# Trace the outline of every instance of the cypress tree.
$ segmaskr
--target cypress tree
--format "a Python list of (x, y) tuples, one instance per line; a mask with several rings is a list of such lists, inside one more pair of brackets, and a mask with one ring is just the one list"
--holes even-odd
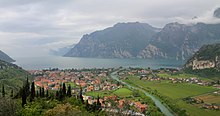
[(39, 91), (39, 96), (42, 97), (42, 88), (40, 86)]
[(68, 85), (67, 96), (70, 97), (71, 97), (71, 87), (72, 86)]
[(27, 95), (25, 87), (23, 88), (22, 97), (22, 107), (24, 107), (24, 106), (27, 102), (26, 103), (27, 96), (25, 95)]
[(27, 97), (30, 93), (30, 84), (28, 78), (28, 76), (26, 81), (25, 88), (26, 93), (25, 91)]
[(56, 93), (55, 98), (58, 99), (59, 99), (59, 92), (57, 90)]
[(61, 88), (60, 87), (59, 94), (59, 98), (58, 96), (59, 101), (62, 101), (63, 99), (63, 92)]
[(49, 92), (47, 88), (46, 92), (46, 96), (48, 99), (49, 95)]
[(83, 97), (82, 94), (82, 87), (80, 86), (79, 98), (82, 103), (84, 103)]
[(5, 93), (4, 84), (2, 87), (2, 97), (5, 97)]
[(38, 99), (39, 95), (39, 91), (36, 92), (36, 96)]
[(63, 85), (62, 92), (65, 97), (66, 94), (66, 87), (64, 82)]
[(42, 87), (42, 97), (45, 97), (44, 87)]
[(11, 90), (11, 94), (10, 97), (13, 98), (13, 90)]
[(31, 103), (34, 99), (35, 95), (35, 87), (34, 82), (32, 82), (31, 87), (31, 92), (30, 101)]
[(97, 109), (100, 109), (101, 108), (101, 104), (99, 98), (100, 100), (99, 96), (98, 94), (97, 101), (97, 105), (96, 103)]
[(87, 98), (85, 105), (86, 110), (89, 111), (90, 110), (90, 106), (88, 102), (88, 100)]

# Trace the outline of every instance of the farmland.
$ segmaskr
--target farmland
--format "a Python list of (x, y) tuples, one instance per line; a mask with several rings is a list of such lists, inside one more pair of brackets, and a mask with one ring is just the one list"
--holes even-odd
[(187, 113), (191, 115), (217, 115), (220, 111), (208, 110), (201, 109), (192, 105), (188, 104), (181, 99), (183, 98), (193, 96), (197, 96), (199, 95), (211, 93), (214, 91), (216, 91), (216, 89), (212, 88), (212, 87), (196, 85), (197, 84), (183, 83), (169, 83), (169, 81), (150, 81), (138, 80), (140, 79), (136, 76), (128, 76), (128, 78), (122, 81), (128, 82), (127, 83), (141, 87), (147, 90), (155, 91), (160, 95), (165, 96), (168, 98), (179, 107), (180, 107), (186, 110)]
[(204, 103), (208, 103), (211, 104), (215, 103), (220, 104), (220, 95), (219, 94), (209, 93), (207, 94), (200, 95), (198, 96), (193, 97), (199, 99), (200, 99), (204, 101)]

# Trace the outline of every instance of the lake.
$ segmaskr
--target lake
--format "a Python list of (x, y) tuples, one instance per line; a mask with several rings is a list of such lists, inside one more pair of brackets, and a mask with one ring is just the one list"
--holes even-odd
[(52, 68), (67, 69), (74, 68), (78, 69), (87, 68), (116, 68), (121, 66), (124, 67), (140, 67), (144, 68), (151, 67), (152, 69), (165, 68), (181, 68), (185, 62), (186, 61), (168, 60), (159, 60), (139, 59), (110, 59), (92, 58), (88, 58), (70, 57), (50, 56), (46, 56), (48, 57), (19, 57), (15, 58), (16, 62), (14, 63), (20, 66), (24, 69), (29, 70), (43, 69), (48, 68)]

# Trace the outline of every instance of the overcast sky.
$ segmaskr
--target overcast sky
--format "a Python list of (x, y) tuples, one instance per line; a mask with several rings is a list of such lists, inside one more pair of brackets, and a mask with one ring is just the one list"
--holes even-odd
[(0, 50), (2, 50), (13, 57), (28, 56), (41, 56), (48, 55), (48, 51), (51, 49), (55, 49), (77, 43), (84, 34), (92, 32), (96, 30), (100, 30), (113, 25), (119, 22), (135, 22), (137, 21), (149, 24), (156, 27), (162, 27), (166, 24), (171, 22), (190, 23), (195, 15), (198, 17), (197, 21), (212, 22), (211, 20), (212, 14), (214, 9), (220, 6), (220, 0), (0, 0)]

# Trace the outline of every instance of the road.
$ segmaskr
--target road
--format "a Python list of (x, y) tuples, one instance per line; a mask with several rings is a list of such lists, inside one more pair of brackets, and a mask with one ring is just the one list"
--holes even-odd
[(161, 112), (167, 116), (173, 116), (173, 114), (169, 111), (167, 107), (166, 107), (155, 97), (150, 94), (144, 90), (138, 87), (135, 87), (119, 79), (117, 73), (119, 71), (116, 71), (112, 73), (111, 74), (110, 76), (112, 76), (110, 77), (117, 81), (122, 83), (123, 84), (127, 86), (131, 89), (135, 89), (143, 92), (144, 94), (152, 99), (157, 107), (161, 110)]

